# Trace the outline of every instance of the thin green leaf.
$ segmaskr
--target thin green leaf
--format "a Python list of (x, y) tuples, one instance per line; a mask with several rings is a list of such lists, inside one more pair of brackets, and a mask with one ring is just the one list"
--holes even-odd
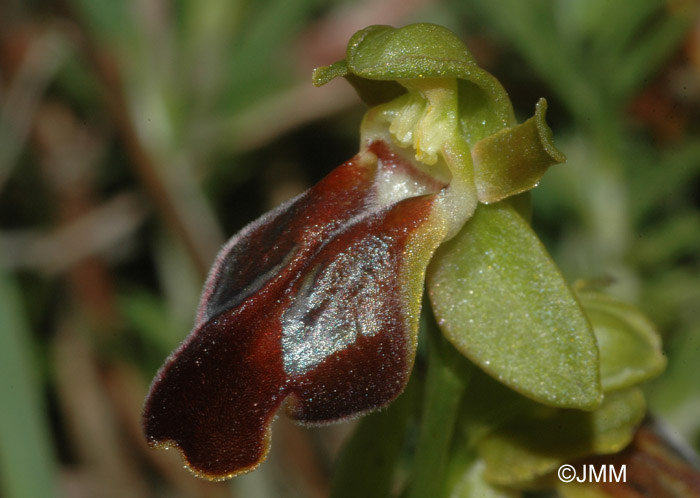
[(311, 0), (292, 2), (285, 0), (273, 0), (255, 5), (249, 16), (241, 20), (243, 27), (228, 59), (229, 87), (224, 103), (228, 109), (239, 110), (250, 106), (264, 96), (280, 89), (292, 81), (293, 69), (292, 61), (278, 56), (284, 53), (283, 48), (298, 35), (315, 6), (315, 2)]
[(573, 42), (566, 43), (566, 36), (559, 31), (550, 0), (532, 0), (525, 2), (518, 0), (477, 0), (474, 5), (483, 12), (490, 23), (505, 36), (539, 74), (544, 79), (549, 83), (575, 116), (584, 121), (601, 112), (602, 103), (599, 96), (586, 77), (586, 69), (582, 62), (582, 55)]
[(581, 9), (587, 13), (589, 27), (587, 33), (591, 43), (590, 57), (598, 69), (597, 74), (608, 80), (615, 80), (609, 77), (610, 71), (615, 71), (621, 60), (625, 57), (625, 53), (634, 43), (634, 38), (639, 35), (639, 30), (647, 25), (653, 17), (658, 17), (664, 8), (665, 0), (620, 0), (613, 2), (604, 0), (596, 2), (594, 9), (587, 3), (580, 3)]
[(666, 15), (660, 18), (654, 26), (630, 47), (623, 58), (619, 59), (615, 71), (615, 77), (607, 80), (611, 86), (611, 91), (614, 101), (623, 103), (648, 81), (653, 72), (668, 58), (670, 53), (677, 48), (695, 19), (695, 15), (688, 14)]
[[(681, 437), (687, 440), (696, 440), (697, 436), (700, 431), (700, 382), (700, 363), (697, 358), (700, 350), (700, 326), (697, 318), (685, 327), (677, 327), (674, 339), (669, 345), (668, 355), (669, 359), (668, 368), (659, 379), (652, 382), (649, 391), (649, 405), (668, 422)], [(693, 290), (698, 291), (697, 276), (693, 276)], [(699, 296), (695, 295), (694, 303), (700, 302)], [(695, 317), (699, 316), (696, 310)]]
[(129, 4), (126, 2), (96, 2), (88, 0), (70, 0), (69, 4), (86, 23), (93, 33), (101, 38), (111, 42), (115, 42), (126, 37), (134, 31), (134, 24), (130, 18)]
[(638, 145), (637, 152), (638, 160), (631, 162), (628, 174), (629, 189), (632, 194), (630, 198), (630, 210), (636, 222), (641, 222), (646, 217), (651, 215), (671, 196), (678, 197), (680, 193), (686, 190), (693, 194), (691, 190), (694, 180), (700, 173), (700, 140), (693, 139), (681, 144), (677, 144), (660, 154), (651, 148)]
[(22, 313), (22, 306), (13, 281), (5, 273), (0, 273), (0, 357), (0, 398), (2, 405), (0, 412), (0, 482), (4, 497), (49, 497), (58, 495), (55, 483), (56, 465), (49, 430), (49, 425), (41, 398), (41, 389), (37, 382), (36, 369), (32, 360), (29, 328)]
[(161, 299), (143, 289), (133, 288), (119, 296), (118, 303), (120, 310), (128, 321), (130, 325), (140, 337), (157, 347), (164, 352), (172, 350), (182, 339), (186, 332), (175, 326), (172, 319), (169, 315), (165, 306)]
[(638, 266), (644, 268), (658, 268), (660, 264), (673, 264), (683, 258), (695, 256), (700, 245), (700, 212), (694, 208), (680, 208), (673, 217), (665, 218), (654, 225), (649, 227), (639, 239), (631, 251), (630, 258)]

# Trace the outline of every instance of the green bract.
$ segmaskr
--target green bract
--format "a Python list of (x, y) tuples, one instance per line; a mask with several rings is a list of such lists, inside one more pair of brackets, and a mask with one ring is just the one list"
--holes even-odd
[(665, 369), (666, 359), (661, 350), (661, 340), (652, 323), (636, 308), (607, 295), (597, 292), (582, 290), (577, 293), (594, 328), (601, 354), (601, 377), (603, 390), (607, 392), (632, 386), (659, 375)]
[(556, 409), (539, 406), (503, 425), (499, 430), (484, 438), (478, 445), (479, 452), (486, 463), (485, 477), (491, 482), (511, 486), (529, 486), (536, 479), (556, 470), (562, 463), (592, 454), (602, 454), (620, 451), (630, 442), (637, 426), (644, 417), (645, 409), (644, 397), (639, 389), (634, 388), (607, 395), (599, 408), (592, 412)]
[(623, 448), (631, 441), (635, 429), (645, 415), (644, 397), (636, 384), (660, 373), (666, 363), (659, 349), (660, 338), (645, 316), (631, 306), (607, 295), (589, 290), (578, 290), (586, 315), (590, 317), (601, 352), (600, 361), (601, 381), (605, 395), (603, 403), (592, 412), (551, 408), (534, 402), (502, 386), (482, 374), (474, 376), (464, 403), (462, 430), (470, 444), (477, 447), (480, 455), (486, 463), (485, 476), (492, 482), (508, 486), (525, 487), (533, 486), (562, 464), (587, 455), (613, 453)]

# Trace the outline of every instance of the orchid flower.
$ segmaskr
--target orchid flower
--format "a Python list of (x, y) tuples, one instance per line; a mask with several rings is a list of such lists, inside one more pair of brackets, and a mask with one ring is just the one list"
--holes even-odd
[(494, 77), (479, 67), (462, 42), (446, 29), (427, 23), (398, 28), (372, 26), (356, 33), (349, 42), (346, 59), (314, 72), (316, 86), (342, 75), (371, 107), (363, 118), (359, 152), (310, 189), (254, 221), (230, 239), (219, 254), (206, 281), (192, 332), (167, 360), (156, 376), (145, 404), (143, 422), (149, 444), (177, 448), (194, 474), (213, 479), (226, 478), (250, 471), (263, 462), (270, 446), (271, 422), (280, 409), (297, 422), (323, 425), (386, 407), (404, 390), (414, 363), (424, 286), (441, 331), (457, 350), (497, 381), (534, 401), (558, 408), (596, 409), (602, 401), (598, 348), (593, 330), (580, 305), (522, 215), (523, 193), (536, 186), (548, 167), (565, 159), (554, 146), (545, 118), (546, 101), (537, 102), (534, 116), (518, 125), (506, 92)]

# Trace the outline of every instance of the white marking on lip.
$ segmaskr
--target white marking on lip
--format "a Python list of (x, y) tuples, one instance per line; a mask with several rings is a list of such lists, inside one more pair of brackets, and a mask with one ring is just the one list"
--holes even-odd
[(304, 279), (291, 305), (282, 317), (282, 348), (284, 371), (292, 376), (307, 373), (330, 356), (352, 344), (361, 336), (372, 336), (378, 333), (386, 321), (386, 311), (382, 305), (382, 299), (376, 298), (383, 292), (382, 287), (391, 276), (393, 271), (388, 242), (380, 237), (373, 236), (362, 241), (361, 258), (357, 257), (357, 251), (351, 247), (339, 254), (327, 266), (318, 269)]

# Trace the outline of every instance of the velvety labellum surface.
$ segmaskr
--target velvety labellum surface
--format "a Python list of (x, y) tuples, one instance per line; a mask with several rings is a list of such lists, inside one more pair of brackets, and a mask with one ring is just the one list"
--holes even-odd
[(271, 419), (285, 400), (288, 414), (299, 421), (314, 423), (330, 422), (388, 404), (404, 389), (413, 363), (422, 286), (411, 283), (423, 281), (426, 265), (445, 231), (432, 212), (441, 185), (413, 170), (411, 164), (392, 154), (384, 143), (375, 142), (364, 152), (337, 168), (316, 186), (245, 228), (224, 247), (207, 280), (193, 331), (159, 371), (145, 405), (144, 426), (150, 445), (178, 447), (193, 472), (208, 478), (225, 478), (247, 471), (258, 465), (268, 452)]

